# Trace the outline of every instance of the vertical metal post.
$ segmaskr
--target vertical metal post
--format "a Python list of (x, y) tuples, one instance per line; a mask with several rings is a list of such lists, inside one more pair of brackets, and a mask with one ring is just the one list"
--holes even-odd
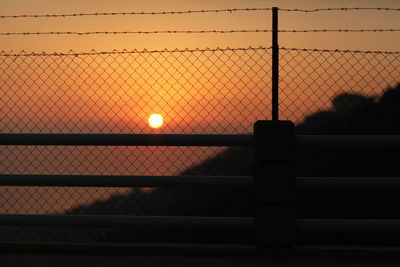
[(279, 56), (278, 33), (278, 8), (273, 6), (272, 11), (272, 120), (279, 120), (279, 96), (278, 98), (279, 90)]

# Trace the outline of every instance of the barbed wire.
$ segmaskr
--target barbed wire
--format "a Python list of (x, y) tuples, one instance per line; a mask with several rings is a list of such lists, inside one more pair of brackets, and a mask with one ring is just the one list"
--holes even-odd
[(310, 29), (290, 30), (286, 30), (282, 29), (284, 30), (278, 30), (278, 32), (287, 33), (310, 33), (337, 32), (345, 32), (343, 33), (350, 32), (356, 32), (360, 33), (369, 32), (399, 32), (400, 30), (400, 29)]
[(128, 15), (178, 15), (185, 14), (208, 13), (228, 13), (248, 11), (269, 11), (273, 8), (234, 8), (232, 9), (212, 9), (194, 10), (172, 11), (147, 12), (138, 12), (134, 11), (130, 12), (107, 12), (85, 13), (80, 13), (58, 14), (42, 14), (34, 15), (36, 14), (31, 15), (27, 14), (19, 15), (4, 15), (0, 16), (1, 19), (10, 18), (47, 18), (66, 17), (70, 17), (93, 16), (105, 16)]
[(266, 47), (262, 46), (256, 47), (249, 47), (245, 47), (233, 48), (229, 47), (223, 48), (218, 47), (214, 48), (196, 48), (192, 49), (186, 48), (182, 49), (174, 48), (176, 49), (148, 50), (147, 49), (139, 50), (135, 49), (131, 50), (121, 50), (103, 51), (97, 52), (99, 51), (92, 50), (88, 52), (76, 52), (71, 50), (66, 53), (57, 52), (49, 53), (43, 52), (39, 53), (35, 52), (28, 53), (23, 50), (21, 52), (17, 53), (1, 51), (0, 56), (53, 56), (65, 56), (100, 55), (125, 54), (141, 54), (164, 53), (180, 53), (209, 52), (240, 51), (247, 51), (268, 50), (273, 47)]
[(282, 50), (306, 52), (317, 52), (342, 53), (352, 53), (371, 54), (384, 54), (395, 55), (400, 54), (400, 51), (393, 51), (373, 50), (360, 50), (340, 49), (325, 49), (305, 48), (295, 48), (281, 47), (278, 49)]
[[(240, 51), (248, 51), (269, 50), (273, 47), (263, 47), (265, 46), (254, 47), (248, 46), (250, 47), (243, 47), (233, 48), (229, 47), (223, 48), (218, 47), (216, 48), (197, 48), (191, 49), (187, 48), (181, 49), (176, 48), (174, 49), (163, 49), (149, 50), (145, 49), (141, 50), (133, 49), (135, 50), (123, 50), (101, 51), (92, 50), (88, 52), (76, 52), (72, 50), (65, 53), (59, 52), (55, 52), (51, 53), (43, 52), (39, 53), (35, 52), (26, 52), (23, 50), (18, 53), (1, 51), (0, 56), (9, 57), (41, 56), (76, 56), (99, 55), (131, 54), (141, 54), (164, 53), (193, 53), (200, 52), (198, 53), (211, 52)], [(296, 48), (280, 47), (279, 50), (312, 52), (347, 53), (377, 54), (388, 54), (395, 55), (400, 54), (400, 51), (365, 50), (336, 49), (327, 49), (305, 48)]]
[[(19, 18), (62, 18), (71, 17), (94, 16), (106, 16), (129, 15), (180, 15), (185, 14), (208, 13), (224, 13), (243, 12), (266, 11), (271, 11), (273, 8), (263, 7), (261, 8), (248, 8), (214, 9), (191, 10), (175, 11), (169, 11), (147, 12), (142, 11), (140, 12), (136, 11), (128, 12), (106, 12), (84, 13), (51, 14), (31, 14), (9, 15), (1, 15), (0, 19), (6, 19), (10, 18), (14, 19)], [(363, 10), (386, 11), (400, 11), (400, 8), (374, 7), (339, 7), (337, 8), (328, 8), (306, 9), (297, 9), (279, 8), (280, 11), (293, 12), (304, 12), (311, 13), (309, 12), (330, 11), (350, 11)]]
[[(129, 34), (201, 34), (216, 33), (220, 34), (241, 33), (262, 33), (273, 32), (269, 29), (241, 29), (239, 30), (166, 30), (144, 31), (88, 31), (84, 32), (72, 31), (59, 31), (37, 32), (0, 32), (0, 36), (23, 35), (106, 35)], [(369, 32), (399, 32), (400, 29), (312, 29), (288, 30), (282, 29), (284, 30), (278, 30), (278, 32), (287, 33), (310, 33), (333, 32), (356, 32), (360, 33)]]
[(192, 34), (215, 33), (219, 33), (223, 34), (228, 33), (248, 33), (267, 32), (271, 32), (271, 30), (263, 29), (251, 29), (249, 30), (243, 29), (241, 30), (166, 30), (144, 31), (88, 31), (84, 32), (70, 31), (60, 31), (38, 32), (4, 32), (0, 33), (0, 35), (98, 35), (103, 34), (107, 35), (114, 34)]
[(307, 13), (325, 11), (360, 11), (364, 10), (377, 11), (400, 11), (400, 8), (396, 8), (378, 7), (336, 7), (334, 8), (326, 8), (306, 9), (296, 9), (298, 8), (293, 9), (279, 8), (279, 11), (294, 12), (303, 12)]

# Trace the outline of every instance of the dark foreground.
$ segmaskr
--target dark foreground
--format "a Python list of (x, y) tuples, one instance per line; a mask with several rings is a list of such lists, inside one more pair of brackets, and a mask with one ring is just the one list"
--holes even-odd
[(250, 246), (219, 246), (209, 247), (180, 245), (180, 247), (164, 245), (160, 246), (154, 245), (144, 246), (127, 245), (115, 246), (78, 246), (52, 245), (32, 246), (28, 244), (16, 246), (1, 244), (0, 262), (2, 267), (15, 266), (52, 266), (61, 267), (74, 266), (78, 267), (103, 266), (192, 266), (274, 266), (380, 266), (400, 266), (400, 247), (385, 247), (381, 248), (367, 247), (299, 247), (290, 251), (272, 250), (259, 251)]

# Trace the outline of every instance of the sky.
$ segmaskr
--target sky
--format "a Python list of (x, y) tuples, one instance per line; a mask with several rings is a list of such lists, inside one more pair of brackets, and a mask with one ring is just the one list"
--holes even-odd
[[(18, 58), (4, 57), (0, 65), (4, 82), (1, 88), (9, 98), (3, 97), (3, 113), (16, 115), (29, 131), (59, 129), (59, 120), (69, 119), (73, 126), (65, 126), (70, 130), (99, 131), (91, 123), (109, 130), (118, 122), (123, 122), (117, 130), (147, 129), (147, 115), (158, 112), (167, 118), (164, 130), (239, 132), (249, 131), (252, 121), (269, 114), (270, 80), (270, 56), (267, 50), (258, 51), (234, 52), (191, 54), (130, 54), (114, 56), (102, 55), (90, 57), (46, 57)], [(352, 60), (337, 55), (327, 59), (318, 54), (311, 55), (291, 53), (281, 50), (281, 87), (283, 92), (281, 110), (288, 119), (299, 121), (306, 115), (329, 107), (330, 99), (336, 95), (345, 92), (363, 93), (369, 96), (377, 95), (388, 86), (397, 83), (396, 57), (378, 58), (371, 56), (352, 56)], [(126, 50), (147, 50), (211, 48), (271, 47), (271, 33), (243, 33), (221, 34), (204, 34), (50, 35), (8, 36), (0, 35), (0, 51), (17, 53), (21, 52), (76, 52)], [(0, 18), (0, 32), (93, 31), (217, 30), (271, 29), (271, 11), (169, 15), (90, 16), (47, 18)], [(0, 0), (1, 8), (0, 15), (64, 14), (106, 12), (148, 12), (214, 9), (271, 7), (309, 9), (333, 7), (400, 7), (398, 0), (364, 1), (346, 0), (327, 1), (221, 0), (190, 1), (176, 0), (165, 1), (91, 0), (71, 0), (67, 1), (41, 0), (34, 1), (22, 0), (7, 1)], [(326, 11), (310, 13), (286, 12), (282, 10), (279, 14), (279, 29), (293, 30), (306, 29), (371, 29), (400, 28), (398, 11)], [(400, 36), (398, 32), (383, 33), (279, 33), (279, 43), (280, 47), (301, 48), (399, 51)], [(42, 119), (52, 115), (58, 121), (53, 127)], [(258, 116), (255, 110), (262, 110)], [(11, 124), (3, 119), (2, 123)]]
[[(212, 30), (249, 29), (271, 29), (271, 11), (259, 11), (254, 12), (171, 15), (108, 16), (86, 17), (1, 19), (0, 32), (61, 31), (109, 31), (140, 30), (144, 31), (161, 30)], [(69, 36), (0, 36), (0, 50), (6, 51), (61, 52), (72, 50), (79, 52), (94, 49), (98, 51), (144, 49), (226, 47), (271, 46), (271, 33), (235, 33), (233, 34), (205, 34), (111, 35)], [(109, 12), (154, 11), (214, 9), (257, 7), (303, 8), (340, 7), (400, 7), (399, 0), (357, 0), (298, 1), (294, 0), (279, 1), (265, 0), (212, 0), (196, 1), (172, 0), (168, 1), (158, 0), (138, 0), (134, 1), (126, 0), (73, 0), (65, 1), (43, 0), (0, 0), (1, 7), (0, 15)], [(293, 29), (384, 28), (399, 28), (398, 12), (360, 11), (351, 11), (347, 12), (327, 12), (311, 13), (279, 12), (279, 29)], [(293, 33), (281, 33), (279, 39), (280, 46), (302, 48), (379, 50), (397, 51), (400, 40), (399, 33)]]

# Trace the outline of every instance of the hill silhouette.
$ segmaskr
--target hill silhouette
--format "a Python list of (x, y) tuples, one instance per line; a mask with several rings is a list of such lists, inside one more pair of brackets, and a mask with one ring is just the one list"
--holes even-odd
[[(336, 96), (332, 101), (333, 105), (332, 110), (318, 112), (304, 119), (303, 123), (296, 125), (296, 134), (303, 134), (330, 135), (341, 134), (354, 135), (358, 134), (365, 135), (371, 135), (400, 134), (400, 84), (396, 87), (387, 89), (379, 99), (369, 98), (360, 95), (347, 93)], [(332, 149), (328, 151), (315, 149), (297, 149), (295, 167), (297, 176), (395, 176), (399, 174), (396, 154), (391, 151), (364, 151), (340, 148), (342, 149)], [(185, 171), (182, 175), (253, 175), (253, 149), (239, 148), (228, 148), (219, 155)]]
[[(235, 189), (225, 188), (203, 189), (177, 188), (160, 188), (148, 193), (135, 189), (125, 195), (115, 195), (104, 201), (98, 201), (90, 205), (76, 207), (65, 214), (123, 214), (146, 215), (203, 216), (253, 216), (253, 189)], [(381, 97), (376, 99), (354, 94), (347, 93), (336, 96), (332, 101), (333, 109), (319, 112), (305, 118), (301, 124), (296, 125), (296, 134), (400, 134), (400, 84), (393, 88), (388, 88)], [(332, 149), (328, 151), (320, 149), (297, 149), (295, 169), (296, 176), (338, 177), (355, 176), (399, 176), (398, 153), (393, 151), (370, 150)], [(400, 196), (390, 192), (379, 200), (370, 192), (341, 192), (341, 194), (330, 190), (321, 192), (310, 192), (298, 195), (298, 217), (321, 218), (400, 218), (397, 207), (400, 202)], [(66, 228), (60, 230), (73, 241), (93, 241), (93, 237), (103, 241), (131, 241), (226, 242), (251, 242), (252, 238), (251, 233), (241, 232), (204, 230), (200, 231), (165, 231), (157, 229), (93, 229), (87, 230)], [(254, 158), (252, 148), (228, 148), (218, 155), (184, 171), (181, 175), (253, 175)], [(47, 238), (43, 233), (42, 238)]]

